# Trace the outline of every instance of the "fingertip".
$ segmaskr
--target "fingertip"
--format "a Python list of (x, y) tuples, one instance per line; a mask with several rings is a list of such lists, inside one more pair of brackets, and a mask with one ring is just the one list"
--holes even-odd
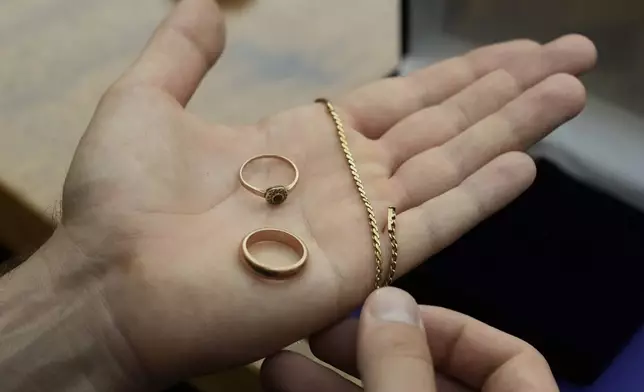
[(528, 189), (535, 179), (536, 169), (534, 162), (527, 154), (517, 151), (502, 154), (494, 159), (465, 180), (461, 186), (471, 194), (478, 200), (477, 209), (484, 211), (482, 217), (490, 215), (506, 205)]
[(415, 300), (407, 292), (391, 287), (385, 287), (375, 291), (368, 297), (361, 319), (358, 348), (358, 363), (361, 376), (366, 390), (376, 389), (381, 390), (433, 390), (435, 385), (432, 359), (423, 325), (420, 318), (420, 310)]
[(582, 82), (576, 77), (572, 75), (564, 73), (560, 73), (551, 76), (544, 81), (546, 88), (544, 99), (554, 99), (568, 114), (568, 118), (572, 118), (579, 114), (584, 108), (586, 104), (587, 94), (586, 89)]
[(598, 53), (596, 46), (588, 37), (580, 34), (567, 34), (551, 42), (548, 46), (553, 49), (559, 50), (564, 49), (569, 53), (569, 58), (575, 60), (577, 68), (576, 73), (586, 72), (594, 67), (597, 61)]
[(294, 360), (294, 356), (299, 355), (289, 351), (281, 351), (266, 358), (262, 363), (260, 370), (260, 380), (264, 388), (267, 388), (268, 392), (275, 391), (281, 391), (280, 387), (284, 382), (285, 377), (284, 373), (284, 369), (289, 369), (288, 363)]
[(569, 46), (577, 48), (579, 51), (593, 56), (589, 57), (595, 57), (597, 53), (596, 47), (594, 43), (591, 39), (584, 35), (576, 33), (567, 34), (560, 37), (553, 41), (553, 43), (561, 45)]
[(513, 151), (500, 156), (496, 163), (498, 165), (497, 169), (502, 176), (509, 177), (507, 182), (517, 184), (522, 184), (525, 191), (535, 180), (537, 172), (536, 165), (533, 159), (526, 153), (517, 151)]
[(224, 49), (225, 41), (225, 30), (223, 16), (214, 0), (183, 0), (178, 2), (174, 8), (156, 30), (140, 57), (130, 69), (117, 81), (117, 85), (126, 86), (143, 85), (167, 93), (185, 107), (196, 90), (204, 76), (217, 61)]
[(260, 369), (260, 375), (262, 378), (266, 377), (270, 377), (272, 372), (274, 368), (274, 364), (280, 361), (280, 357), (285, 353), (282, 350), (265, 358), (262, 362)]
[(178, 0), (175, 9), (167, 19), (167, 25), (192, 42), (201, 53), (209, 66), (213, 65), (220, 55), (225, 44), (225, 36), (226, 32), (224, 18), (217, 1), (211, 0)]
[(329, 364), (349, 374), (356, 376), (358, 373), (356, 366), (357, 339), (359, 324), (359, 318), (347, 318), (341, 322), (326, 329), (312, 336), (309, 340), (309, 344), (311, 351), (316, 357)]
[(414, 298), (406, 292), (397, 288), (391, 287), (385, 287), (375, 291), (367, 298), (364, 309), (366, 313), (379, 323), (401, 323), (416, 326), (422, 326), (418, 306)]

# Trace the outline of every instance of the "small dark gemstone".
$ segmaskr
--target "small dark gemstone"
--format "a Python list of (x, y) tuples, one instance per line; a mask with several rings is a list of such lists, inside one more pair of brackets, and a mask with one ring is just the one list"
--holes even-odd
[(270, 204), (274, 204), (275, 205), (283, 203), (287, 199), (288, 193), (285, 187), (281, 186), (277, 186), (269, 188), (266, 192), (265, 197), (266, 201)]

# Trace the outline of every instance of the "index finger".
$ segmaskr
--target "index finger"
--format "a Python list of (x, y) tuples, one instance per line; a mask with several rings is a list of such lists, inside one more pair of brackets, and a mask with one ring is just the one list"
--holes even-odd
[[(547, 362), (539, 352), (527, 343), (519, 339), (463, 314), (436, 306), (420, 306), (421, 316), (425, 329), (428, 343), (435, 366), (442, 374), (446, 374), (476, 390), (482, 390), (486, 392), (523, 392), (534, 391), (553, 392), (559, 391)], [(349, 374), (358, 376), (356, 364), (356, 342), (358, 323), (356, 319), (348, 319), (310, 338), (311, 351), (320, 359)]]
[(121, 86), (140, 85), (157, 89), (168, 94), (185, 106), (210, 68), (214, 65), (224, 48), (225, 39), (223, 18), (217, 6), (217, 2), (212, 0), (181, 0), (157, 29), (138, 59), (116, 84)]
[(529, 40), (516, 40), (478, 48), (464, 55), (446, 60), (417, 71), (407, 76), (384, 79), (358, 89), (337, 103), (350, 115), (352, 126), (370, 138), (377, 139), (400, 120), (424, 108), (438, 104), (494, 70), (505, 69), (511, 74), (521, 75), (518, 79), (525, 84), (521, 88), (526, 88), (541, 80), (546, 75), (558, 72), (577, 74), (589, 70), (595, 63), (597, 54), (594, 45), (587, 38), (577, 35), (569, 35), (556, 40), (545, 46)]
[(443, 308), (432, 306), (421, 306), (421, 314), (426, 330), (428, 340), (436, 366), (445, 373), (474, 388), (489, 392), (558, 391), (554, 378), (544, 357), (529, 344), (517, 338), (463, 314)]

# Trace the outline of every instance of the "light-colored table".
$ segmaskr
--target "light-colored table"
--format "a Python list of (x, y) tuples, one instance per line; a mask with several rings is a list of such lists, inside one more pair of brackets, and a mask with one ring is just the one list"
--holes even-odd
[[(0, 242), (18, 252), (27, 253), (47, 237), (53, 227), (58, 209), (63, 181), (77, 143), (85, 128), (102, 93), (135, 57), (156, 25), (173, 4), (168, 0), (70, 0), (54, 2), (47, 0), (2, 0), (0, 8)], [(334, 96), (361, 84), (381, 77), (394, 69), (398, 61), (398, 2), (390, 0), (336, 0), (314, 1), (288, 0), (257, 0), (241, 10), (228, 14), (228, 42), (227, 49), (215, 71), (208, 76), (188, 109), (208, 119), (232, 123), (251, 122), (277, 110), (307, 102), (319, 96)]]

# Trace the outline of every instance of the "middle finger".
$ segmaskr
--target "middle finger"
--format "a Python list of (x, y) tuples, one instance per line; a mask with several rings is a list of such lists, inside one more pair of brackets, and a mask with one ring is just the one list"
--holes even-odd
[(420, 153), (403, 163), (391, 179), (397, 186), (399, 199), (396, 205), (403, 211), (421, 204), (457, 186), (466, 178), (501, 154), (512, 151), (521, 151), (526, 149), (563, 123), (577, 115), (585, 106), (585, 89), (579, 80), (572, 76), (564, 74), (552, 76), (530, 89), (498, 111), (441, 145)]
[(468, 87), (437, 105), (423, 109), (403, 119), (382, 136), (381, 140), (392, 154), (392, 173), (402, 163), (413, 156), (427, 149), (442, 144), (482, 119), (500, 109), (527, 89), (553, 74), (562, 73), (579, 74), (591, 69), (596, 60), (596, 51), (592, 43), (583, 36), (573, 35), (563, 37), (532, 51), (516, 57), (502, 68), (484, 76)]

